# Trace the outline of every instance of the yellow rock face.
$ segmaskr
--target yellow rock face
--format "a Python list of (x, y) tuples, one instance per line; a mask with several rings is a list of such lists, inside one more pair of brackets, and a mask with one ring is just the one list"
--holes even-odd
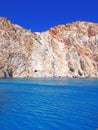
[(11, 22), (5, 18), (0, 18), (0, 77), (98, 77), (98, 24), (89, 22), (79, 21), (71, 23), (65, 25), (61, 25), (51, 28), (50, 29), (46, 31), (41, 33), (37, 32), (32, 32), (25, 29), (17, 25), (11, 24)]

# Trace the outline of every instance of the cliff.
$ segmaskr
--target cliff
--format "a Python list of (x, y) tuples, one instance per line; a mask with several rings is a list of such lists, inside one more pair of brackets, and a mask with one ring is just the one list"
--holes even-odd
[(98, 78), (98, 24), (89, 22), (82, 21), (78, 21), (74, 22), (64, 25), (59, 25), (48, 30), (44, 32), (38, 33), (40, 32), (32, 32), (21, 27), (17, 25), (12, 24), (10, 21), (5, 18), (0, 17), (0, 77), (89, 77), (93, 78), (94, 77)]

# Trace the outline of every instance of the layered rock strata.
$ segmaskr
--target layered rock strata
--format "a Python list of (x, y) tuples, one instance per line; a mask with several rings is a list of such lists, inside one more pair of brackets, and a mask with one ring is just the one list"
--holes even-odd
[(59, 25), (55, 27), (53, 27), (48, 30), (44, 32), (32, 32), (21, 27), (17, 25), (12, 24), (7, 18), (2, 18), (1, 16), (0, 21), (0, 77), (86, 77), (97, 78), (98, 76), (98, 24), (90, 22), (80, 21), (73, 22), (65, 25)]

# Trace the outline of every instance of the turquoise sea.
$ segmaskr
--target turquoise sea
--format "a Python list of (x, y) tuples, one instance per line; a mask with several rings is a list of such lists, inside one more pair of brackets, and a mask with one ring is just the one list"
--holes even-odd
[(52, 79), (47, 79), (35, 78), (33, 79), (0, 79), (0, 130), (98, 130), (98, 79), (60, 79), (56, 78)]

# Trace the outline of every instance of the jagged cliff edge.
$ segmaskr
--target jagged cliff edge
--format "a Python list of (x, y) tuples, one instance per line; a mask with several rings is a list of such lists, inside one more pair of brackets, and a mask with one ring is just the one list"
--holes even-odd
[(89, 22), (81, 21), (74, 22), (64, 25), (59, 25), (48, 30), (44, 32), (38, 33), (40, 32), (32, 32), (25, 29), (17, 25), (12, 24), (7, 18), (0, 17), (0, 77), (86, 77), (97, 78), (98, 76), (98, 24)]

